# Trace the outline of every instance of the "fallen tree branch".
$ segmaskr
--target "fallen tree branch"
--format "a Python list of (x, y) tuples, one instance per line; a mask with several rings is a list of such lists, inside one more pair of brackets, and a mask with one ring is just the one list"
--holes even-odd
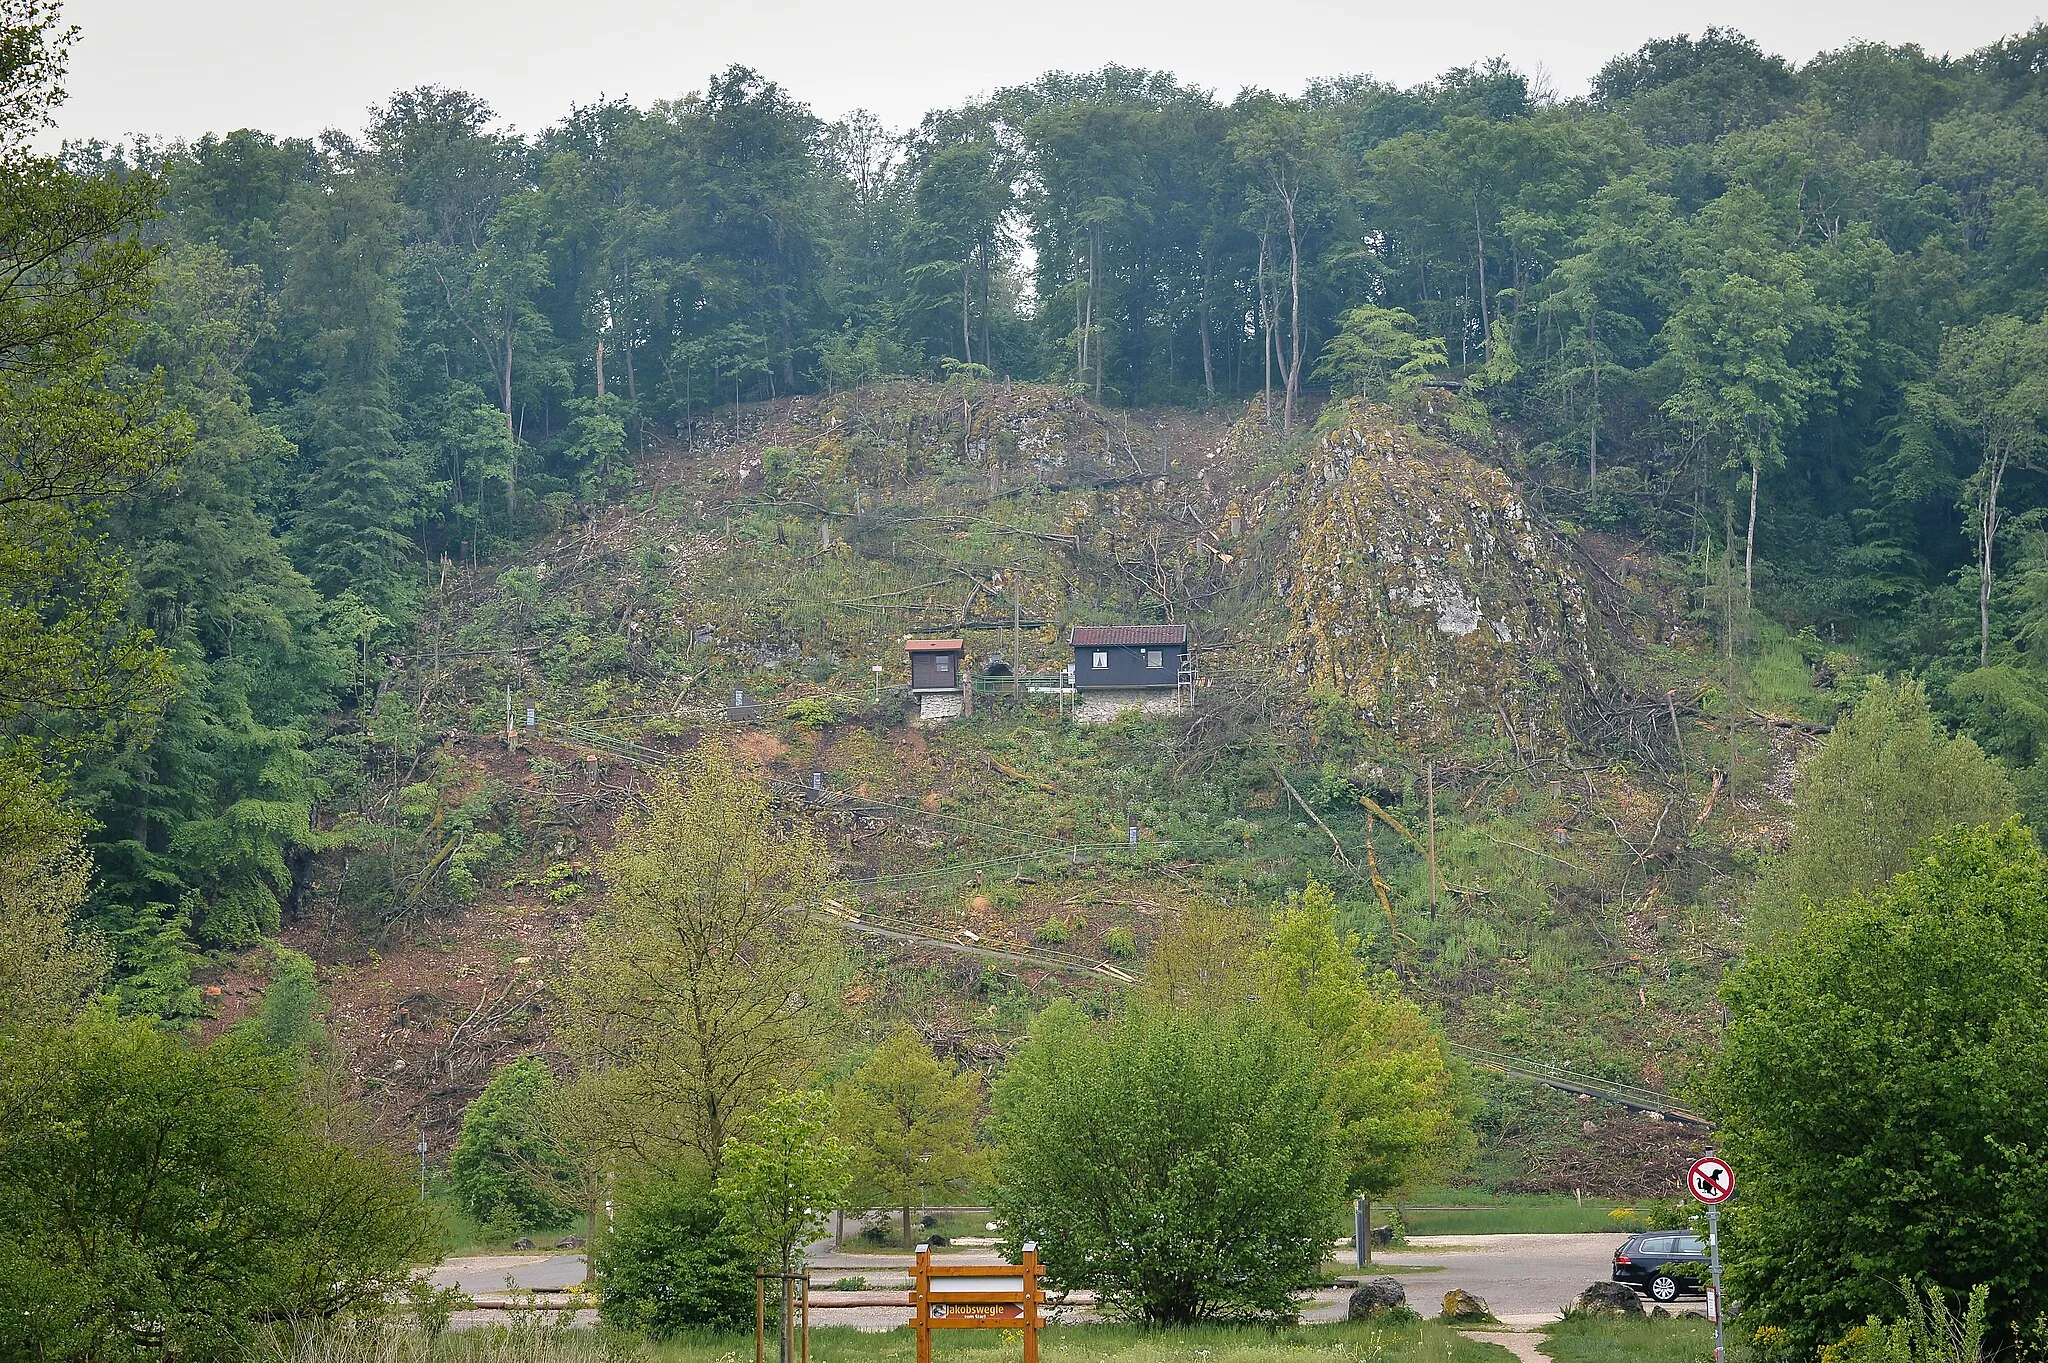
[(1288, 779), (1283, 769), (1276, 764), (1273, 770), (1281, 783), (1307, 816), (1330, 839), (1336, 859), (1348, 870), (1356, 872), (1357, 868), (1348, 856), (1337, 836), (1315, 812)]

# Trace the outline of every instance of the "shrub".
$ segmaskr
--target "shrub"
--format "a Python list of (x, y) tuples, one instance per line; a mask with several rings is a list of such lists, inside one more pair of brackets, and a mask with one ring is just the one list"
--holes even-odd
[(821, 727), (831, 724), (837, 717), (834, 707), (827, 701), (814, 698), (802, 698), (791, 702), (785, 708), (783, 717), (795, 724), (813, 727)]
[(540, 1135), (540, 1103), (553, 1085), (553, 1078), (540, 1060), (526, 1056), (501, 1067), (465, 1113), (462, 1130), (450, 1158), (449, 1175), (465, 1211), (482, 1223), (519, 1232), (556, 1229), (569, 1223), (572, 1212), (548, 1196), (536, 1183), (535, 1170), (553, 1171), (566, 1183), (569, 1173)]
[(1013, 1251), (1023, 1240), (1038, 1240), (1052, 1286), (1096, 1289), (1105, 1312), (1167, 1325), (1207, 1319), (1286, 1320), (1296, 1316), (1295, 1294), (1317, 1283), (1342, 1191), (1331, 1114), (1312, 1038), (1292, 1024), (1250, 1011), (1191, 1012), (1141, 1006), (1109, 1023), (1092, 1025), (1072, 1005), (1058, 1004), (1042, 1013), (994, 1092), (998, 1166), (992, 1205)]
[(147, 1021), (95, 1013), (61, 1032), (0, 1046), (0, 1109), (9, 1115), (0, 1143), (0, 1358), (127, 1360), (239, 1358), (264, 1320), (325, 1317), (380, 1302), (403, 1286), (434, 1241), (434, 1227), (399, 1159), (379, 1148), (336, 1140), (327, 1129), (335, 1114), (308, 1101), (296, 1053), (276, 1051), (254, 1032), (232, 1033), (204, 1047), (185, 1046)]
[(1107, 930), (1103, 936), (1103, 949), (1108, 955), (1117, 960), (1128, 961), (1134, 959), (1137, 954), (1137, 947), (1134, 935), (1128, 927), (1115, 927)]
[(668, 1339), (692, 1327), (739, 1328), (751, 1322), (754, 1309), (754, 1256), (723, 1224), (723, 1208), (701, 1175), (687, 1174), (631, 1189), (621, 1201), (615, 1229), (592, 1254), (592, 1269), (601, 1286), (601, 1316), (608, 1325), (645, 1332), (657, 1339)]
[(1048, 918), (1037, 930), (1036, 935), (1038, 942), (1049, 944), (1064, 944), (1069, 938), (1069, 927), (1060, 917)]
[(2048, 1126), (2048, 865), (2032, 834), (2015, 819), (2002, 828), (1961, 830), (1929, 841), (1913, 867), (1876, 893), (1817, 909), (1779, 951), (1751, 958), (1733, 972), (1723, 992), (1732, 1017), (1706, 1085), (1724, 1153), (1743, 1182), (1743, 1196), (1725, 1227), (1730, 1290), (1759, 1324), (1783, 1328), (1801, 1356), (1896, 1305), (1900, 1280), (1927, 1283), (1957, 1295), (1988, 1282), (1992, 1329), (2002, 1336), (2048, 1312), (2048, 1276), (2039, 1259), (2048, 1215), (2038, 1190), (2048, 1185), (2048, 1158), (2039, 1137)]

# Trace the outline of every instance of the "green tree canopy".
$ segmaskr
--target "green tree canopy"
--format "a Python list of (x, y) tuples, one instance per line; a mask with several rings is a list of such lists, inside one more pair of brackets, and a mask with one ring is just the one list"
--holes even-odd
[(1302, 894), (1277, 912), (1256, 960), (1261, 997), (1273, 1010), (1306, 1028), (1315, 1038), (1330, 1075), (1330, 1093), (1338, 1115), (1337, 1137), (1347, 1191), (1380, 1199), (1423, 1178), (1452, 1172), (1474, 1144), (1466, 1118), (1471, 1101), (1446, 1054), (1440, 1032), (1417, 1006), (1397, 993), (1391, 976), (1375, 979), (1367, 970), (1356, 935), (1340, 929), (1333, 894), (1313, 880)]
[(898, 1026), (834, 1092), (836, 1127), (852, 1154), (852, 1198), (860, 1205), (895, 1207), (901, 1210), (903, 1244), (912, 1245), (911, 1213), (912, 1207), (950, 1194), (970, 1194), (985, 1164), (975, 1142), (975, 1123), (981, 1101), (976, 1079), (946, 1063), (908, 1026)]
[(465, 1210), (479, 1221), (523, 1231), (554, 1229), (568, 1223), (572, 1209), (549, 1195), (551, 1190), (534, 1177), (536, 1165), (565, 1183), (568, 1171), (542, 1130), (546, 1099), (555, 1087), (553, 1077), (538, 1058), (523, 1057), (500, 1067), (482, 1092), (465, 1111), (461, 1132), (450, 1157), (449, 1174)]
[(2040, 1250), (2048, 1231), (2048, 1162), (2038, 1134), (2048, 1126), (2048, 866), (2032, 834), (2015, 820), (1998, 827), (1956, 829), (1929, 840), (1921, 860), (1868, 896), (1831, 897), (1777, 952), (1745, 961), (1723, 990), (1730, 1017), (1723, 1051), (1708, 1066), (1704, 1089), (1742, 1192), (1727, 1237), (1732, 1294), (1745, 1302), (1745, 1318), (1786, 1329), (1800, 1350), (1831, 1341), (1869, 1316), (1895, 1314), (1900, 1280), (1931, 1282), (1958, 1296), (1987, 1283), (1996, 1334), (2048, 1311), (2048, 1267)]
[(686, 1170), (630, 1181), (619, 1190), (616, 1227), (591, 1249), (592, 1274), (601, 1288), (600, 1311), (605, 1324), (665, 1340), (700, 1326), (731, 1330), (750, 1328), (754, 1318), (756, 1253), (726, 1224), (724, 1208), (701, 1170)]
[(233, 1356), (260, 1322), (283, 1317), (317, 1321), (383, 1298), (403, 1285), (435, 1244), (436, 1230), (397, 1157), (371, 1144), (337, 1140), (302, 1093), (297, 1065), (251, 1038), (232, 1034), (204, 1047), (188, 1047), (145, 1022), (96, 1013), (35, 1043), (0, 1048), (0, 1356), (118, 1361)]
[(823, 848), (811, 832), (772, 817), (767, 796), (726, 751), (709, 742), (698, 750), (698, 768), (687, 779), (657, 778), (642, 810), (620, 818), (613, 848), (604, 863), (608, 902), (586, 928), (585, 942), (563, 987), (565, 1042), (586, 1069), (607, 1071), (614, 1129), (637, 1140), (646, 1158), (660, 1163), (661, 1151), (687, 1150), (715, 1171), (735, 1122), (805, 1075), (833, 1021), (830, 982), (837, 977), (834, 946), (810, 911), (827, 878)]
[(1061, 1003), (1044, 1011), (994, 1089), (994, 1130), (998, 1152), (992, 1200), (1013, 1254), (1024, 1241), (1037, 1240), (1052, 1286), (1094, 1289), (1107, 1312), (1163, 1325), (1212, 1320), (1288, 1320), (1296, 1314), (1295, 1295), (1318, 1280), (1343, 1190), (1332, 1109), (1312, 1036), (1302, 1027), (1254, 1010), (1175, 1010), (1141, 1005), (1099, 1025)]
[(1950, 737), (1932, 713), (1924, 687), (1919, 682), (1876, 679), (1853, 709), (1842, 716), (1820, 751), (1801, 766), (1794, 784), (1795, 823), (1788, 850), (1768, 864), (1759, 880), (1751, 913), (1751, 936), (1761, 944), (1793, 927), (1805, 906), (1848, 894), (1869, 892), (1909, 866), (1918, 846), (1933, 834), (1955, 825), (1999, 824), (2014, 811), (2014, 791), (2005, 773), (1966, 736)]

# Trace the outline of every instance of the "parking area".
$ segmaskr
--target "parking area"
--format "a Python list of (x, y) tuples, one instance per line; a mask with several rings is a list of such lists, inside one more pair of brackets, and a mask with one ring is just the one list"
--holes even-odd
[[(1608, 1279), (1614, 1249), (1626, 1236), (1609, 1233), (1568, 1235), (1455, 1235), (1415, 1237), (1401, 1249), (1375, 1251), (1375, 1268), (1342, 1270), (1345, 1277), (1369, 1277), (1391, 1269), (1417, 1311), (1433, 1315), (1445, 1293), (1460, 1289), (1483, 1298), (1505, 1324), (1526, 1328), (1554, 1321), (1587, 1283)], [(908, 1322), (910, 1313), (900, 1294), (908, 1287), (908, 1255), (835, 1252), (827, 1242), (815, 1249), (810, 1262), (818, 1287), (815, 1323), (885, 1331)], [(433, 1274), (436, 1285), (456, 1287), (481, 1299), (503, 1298), (509, 1290), (538, 1290), (546, 1295), (584, 1280), (584, 1262), (580, 1253), (484, 1256), (449, 1260)], [(1320, 1292), (1303, 1312), (1310, 1321), (1342, 1319), (1350, 1289)], [(998, 1262), (993, 1250), (973, 1249), (946, 1256), (950, 1262)], [(831, 1290), (832, 1282), (862, 1278), (862, 1292)], [(465, 1322), (496, 1318), (492, 1312), (463, 1313)], [(1083, 1308), (1069, 1308), (1069, 1319), (1086, 1316)]]

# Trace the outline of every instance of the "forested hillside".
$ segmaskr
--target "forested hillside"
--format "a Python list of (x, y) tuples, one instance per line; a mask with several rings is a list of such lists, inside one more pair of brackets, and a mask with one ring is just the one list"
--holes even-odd
[[(2048, 28), (1957, 58), (1860, 43), (1795, 64), (1717, 29), (1615, 57), (1584, 99), (1557, 100), (1501, 59), (1407, 89), (1344, 75), (1292, 96), (1201, 91), (1158, 71), (1058, 72), (896, 132), (860, 115), (827, 124), (765, 74), (736, 68), (669, 102), (596, 104), (520, 134), (460, 90), (407, 90), (311, 143), (244, 129), (185, 143), (71, 144), (39, 182), (90, 207), (48, 233), (83, 299), (56, 355), (34, 294), (0, 305), (0, 346), (61, 375), (30, 406), (103, 424), (117, 455), (72, 483), (11, 448), (0, 609), (57, 637), (71, 663), (0, 668), (19, 845), (80, 828), (94, 876), (79, 917), (108, 938), (122, 1008), (202, 1030), (231, 1015), (281, 935), (321, 960), (356, 1077), (393, 1133), (451, 1128), (494, 1062), (548, 1043), (550, 977), (599, 888), (592, 867), (637, 784), (713, 735), (818, 821), (845, 902), (973, 938), (1142, 962), (1166, 922), (1220, 903), (1256, 912), (1324, 883), (1369, 952), (1469, 1043), (1576, 1061), (1636, 1084), (1679, 1086), (1715, 1029), (1720, 968), (1742, 948), (1757, 868), (1783, 846), (1793, 764), (1880, 675), (1919, 677), (1937, 713), (2001, 761), (2028, 814), (2048, 801)], [(1189, 714), (1080, 730), (1046, 697), (991, 695), (970, 723), (913, 729), (902, 702), (904, 634), (966, 630), (970, 664), (1056, 672), (1069, 624), (1188, 623), (1200, 677)], [(872, 951), (847, 997), (992, 1064), (1061, 976), (903, 947)], [(1664, 1176), (1676, 1137), (1633, 1127), (1609, 1140), (1570, 1103), (1499, 1095), (1482, 1121), (1502, 1179), (1526, 1178), (1528, 1150), (1587, 1137), (1557, 1178), (1633, 1191)]]

